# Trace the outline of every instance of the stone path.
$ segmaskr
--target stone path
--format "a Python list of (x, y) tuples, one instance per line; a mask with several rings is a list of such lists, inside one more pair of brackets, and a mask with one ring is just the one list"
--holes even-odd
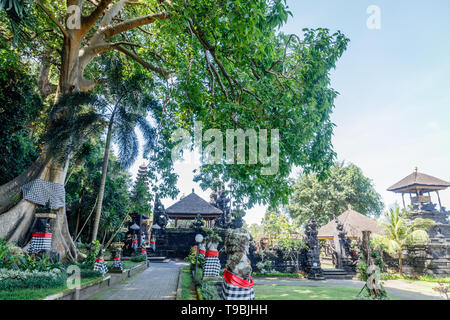
[[(356, 287), (361, 288), (364, 286), (364, 282), (356, 280), (331, 280), (318, 281), (299, 279), (290, 279), (271, 277), (266, 277), (262, 278), (254, 278), (255, 285), (269, 285), (273, 284), (280, 285), (307, 286), (323, 286)], [(443, 300), (443, 298), (434, 294), (424, 294), (410, 287), (408, 291), (400, 288), (406, 288), (401, 283), (394, 283), (398, 280), (394, 281), (385, 281), (384, 285), (388, 294), (393, 297), (408, 300)]]
[(179, 273), (183, 266), (187, 265), (187, 262), (175, 261), (174, 262), (164, 263), (151, 263), (149, 267), (144, 271), (105, 290), (91, 297), (90, 300), (175, 300), (178, 282)]

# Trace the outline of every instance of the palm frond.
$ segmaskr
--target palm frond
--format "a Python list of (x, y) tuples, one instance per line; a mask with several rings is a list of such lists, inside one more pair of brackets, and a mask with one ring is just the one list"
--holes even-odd
[(118, 145), (119, 151), (118, 157), (119, 161), (124, 168), (129, 168), (135, 161), (138, 155), (139, 149), (139, 145), (137, 136), (134, 130), (132, 123), (126, 122), (121, 122), (116, 128), (115, 141)]
[(155, 148), (156, 136), (156, 131), (144, 117), (140, 117), (137, 121), (137, 123), (143, 135), (145, 142), (143, 150), (143, 153), (144, 157), (148, 157), (146, 156)]

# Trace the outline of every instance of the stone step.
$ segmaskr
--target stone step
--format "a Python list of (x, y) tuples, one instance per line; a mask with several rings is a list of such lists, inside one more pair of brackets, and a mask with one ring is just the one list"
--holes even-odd
[(348, 274), (345, 270), (341, 269), (336, 269), (324, 268), (323, 271), (323, 276), (327, 279), (345, 279), (349, 280), (353, 278), (353, 276), (352, 274)]
[(168, 259), (165, 257), (148, 257), (148, 259), (146, 259), (150, 262), (157, 263), (166, 263), (170, 262), (170, 259)]

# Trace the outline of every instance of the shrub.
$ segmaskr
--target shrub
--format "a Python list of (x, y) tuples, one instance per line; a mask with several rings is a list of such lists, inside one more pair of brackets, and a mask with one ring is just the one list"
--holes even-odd
[(16, 270), (0, 269), (0, 290), (9, 290), (19, 288), (44, 288), (57, 287), (65, 284), (66, 278), (66, 274), (59, 269), (55, 269), (50, 271), (26, 271)]
[[(185, 259), (184, 257), (184, 261), (190, 262), (190, 269), (194, 271), (197, 252), (197, 251), (193, 249), (196, 247), (191, 247), (190, 253)], [(204, 264), (204, 259), (203, 259), (199, 257), (197, 260), (198, 266), (199, 268), (203, 268)]]
[(218, 292), (217, 293), (217, 288), (215, 284), (215, 282), (209, 281), (201, 281), (199, 285), (199, 289), (203, 300), (221, 300), (221, 299)]
[(94, 243), (94, 241), (91, 243), (89, 252), (86, 258), (83, 263), (85, 265), (90, 268), (94, 268), (95, 262), (98, 254), (101, 248), (101, 245), (99, 241), (97, 239)]
[(142, 262), (147, 260), (147, 256), (145, 255), (135, 255), (130, 258), (131, 261), (136, 262)]

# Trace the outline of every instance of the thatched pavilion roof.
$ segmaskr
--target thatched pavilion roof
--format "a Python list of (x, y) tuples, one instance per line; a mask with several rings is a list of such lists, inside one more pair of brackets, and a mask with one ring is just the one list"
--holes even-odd
[(222, 212), (221, 210), (213, 206), (193, 192), (166, 209), (166, 213), (168, 214), (169, 218), (188, 219), (194, 219), (199, 213), (202, 217), (207, 218), (205, 217), (211, 218), (219, 216)]
[(448, 182), (432, 176), (417, 172), (417, 168), (413, 173), (409, 175), (387, 189), (388, 191), (397, 192), (395, 193), (416, 192), (417, 189), (419, 189), (423, 192), (435, 191), (445, 189), (450, 186), (450, 182)]
[[(349, 209), (337, 217), (338, 221), (342, 223), (345, 231), (348, 237), (353, 238), (358, 238), (362, 237), (362, 231), (368, 230), (375, 234), (382, 234), (382, 228), (378, 225), (377, 221), (362, 214), (350, 208)], [(318, 231), (318, 239), (330, 239), (337, 235), (337, 228), (335, 220), (333, 219), (325, 225), (321, 227)]]

